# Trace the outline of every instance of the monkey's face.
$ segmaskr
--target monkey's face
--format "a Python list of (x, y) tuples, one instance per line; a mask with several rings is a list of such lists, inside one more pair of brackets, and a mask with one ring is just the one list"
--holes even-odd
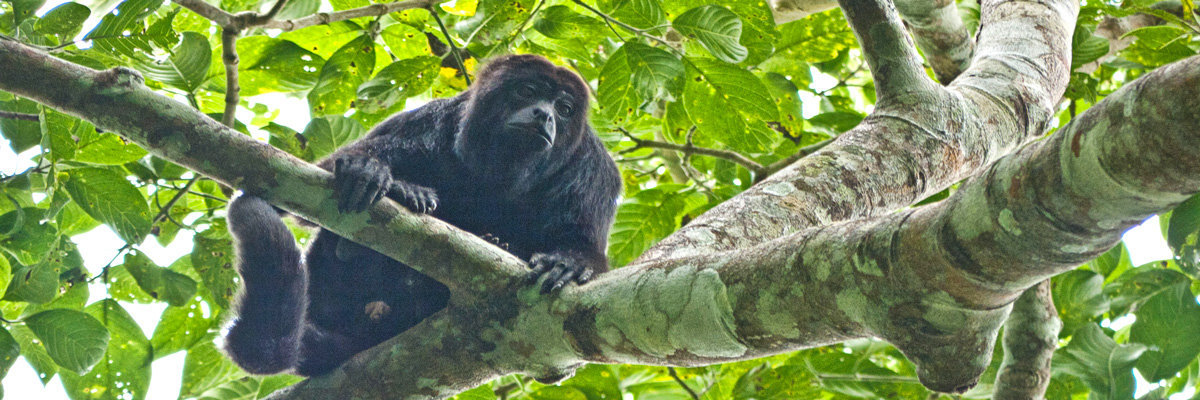
[(568, 93), (555, 87), (549, 82), (523, 79), (513, 81), (504, 90), (507, 104), (514, 110), (505, 117), (500, 131), (504, 140), (513, 144), (514, 149), (536, 152), (547, 151), (554, 146), (561, 133), (569, 134), (570, 126), (576, 111), (576, 100)]

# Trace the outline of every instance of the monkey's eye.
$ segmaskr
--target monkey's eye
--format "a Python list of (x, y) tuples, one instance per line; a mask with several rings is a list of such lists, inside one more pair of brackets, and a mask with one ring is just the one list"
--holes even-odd
[(519, 97), (524, 98), (531, 98), (536, 94), (536, 90), (533, 85), (525, 84), (517, 88), (516, 93)]
[(573, 107), (567, 102), (560, 101), (555, 104), (556, 111), (562, 116), (568, 116), (572, 115), (573, 111)]

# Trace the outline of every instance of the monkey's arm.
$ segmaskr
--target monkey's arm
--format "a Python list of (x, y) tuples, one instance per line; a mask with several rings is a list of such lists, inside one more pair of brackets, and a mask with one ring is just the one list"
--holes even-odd
[(565, 201), (550, 201), (545, 203), (560, 205), (560, 209), (545, 209), (543, 215), (552, 216), (543, 249), (535, 249), (530, 261), (532, 269), (531, 278), (536, 279), (544, 275), (542, 293), (557, 290), (572, 281), (583, 284), (590, 280), (593, 276), (608, 270), (608, 260), (606, 255), (608, 232), (612, 225), (621, 188), (619, 173), (614, 163), (605, 153), (597, 152), (591, 155), (594, 159), (580, 163), (595, 167), (580, 171), (570, 178), (577, 184), (566, 186), (572, 188)]

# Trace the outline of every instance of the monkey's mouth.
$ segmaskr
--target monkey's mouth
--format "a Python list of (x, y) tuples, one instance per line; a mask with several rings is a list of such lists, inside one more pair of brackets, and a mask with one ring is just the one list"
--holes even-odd
[(517, 136), (526, 137), (532, 142), (536, 142), (536, 145), (540, 145), (544, 148), (548, 148), (553, 145), (553, 139), (550, 133), (546, 130), (542, 124), (528, 124), (510, 123), (505, 126)]

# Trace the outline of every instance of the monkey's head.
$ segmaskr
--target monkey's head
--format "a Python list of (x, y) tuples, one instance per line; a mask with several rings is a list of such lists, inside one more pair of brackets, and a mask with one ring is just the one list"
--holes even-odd
[(543, 57), (534, 55), (509, 55), (492, 60), (476, 76), (476, 81), (464, 95), (468, 96), (458, 135), (455, 140), (455, 149), (463, 159), (474, 159), (492, 166), (510, 165), (516, 167), (547, 158), (553, 153), (570, 153), (589, 133), (587, 122), (588, 88), (581, 78), (570, 70), (556, 66)]

